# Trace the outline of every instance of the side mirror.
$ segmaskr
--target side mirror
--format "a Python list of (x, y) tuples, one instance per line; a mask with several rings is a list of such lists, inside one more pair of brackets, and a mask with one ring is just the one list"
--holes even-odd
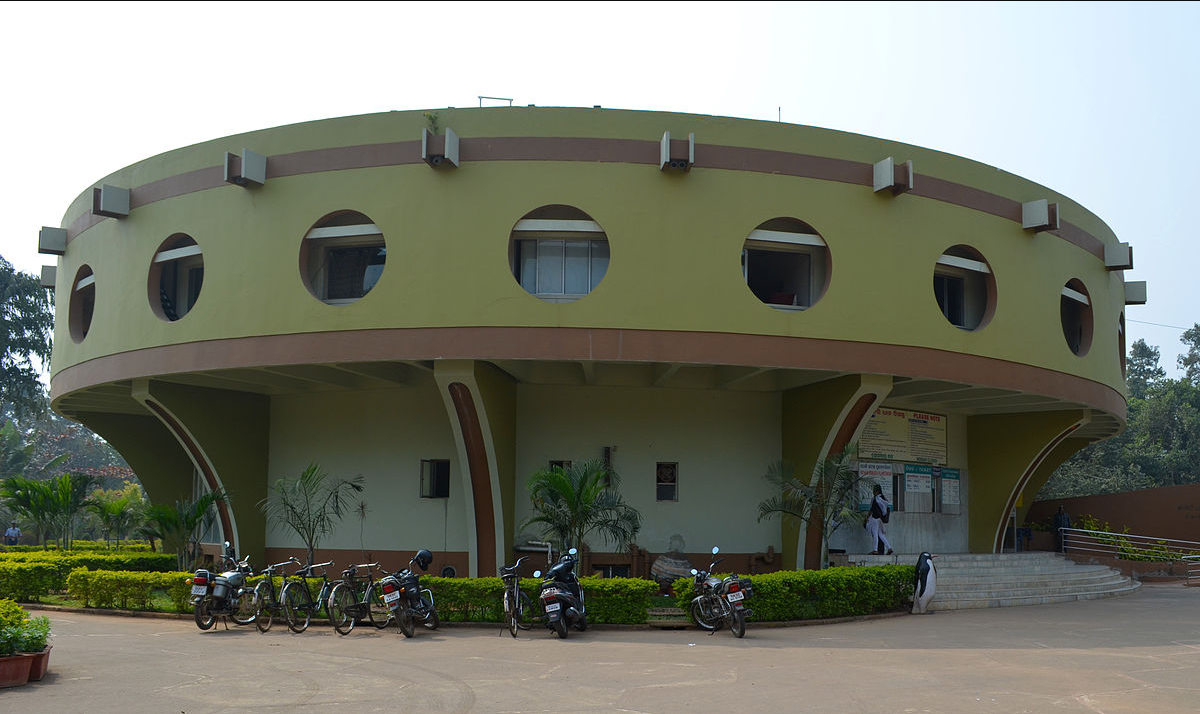
[(572, 556), (576, 555), (578, 552), (576, 548), (573, 547), (568, 550), (568, 554)]
[(533, 578), (537, 578), (541, 577), (542, 571), (538, 570), (535, 570), (533, 574)]
[(696, 576), (698, 573), (697, 569), (693, 568), (690, 571), (691, 575)]
[(712, 549), (712, 554), (715, 555), (719, 553), (719, 547), (714, 546)]

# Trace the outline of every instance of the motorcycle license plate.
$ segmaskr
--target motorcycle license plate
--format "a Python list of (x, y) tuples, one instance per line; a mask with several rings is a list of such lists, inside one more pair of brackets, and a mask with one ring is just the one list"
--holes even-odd
[(202, 596), (206, 594), (207, 590), (207, 586), (203, 585), (193, 585), (191, 592), (192, 596)]
[(399, 600), (401, 594), (398, 590), (393, 592), (384, 594), (383, 598), (385, 602), (389, 604)]
[(727, 597), (728, 601), (733, 602), (741, 602), (744, 598), (744, 594), (740, 591), (728, 593)]
[(547, 613), (560, 611), (561, 605), (558, 603), (551, 603), (546, 605), (545, 609)]

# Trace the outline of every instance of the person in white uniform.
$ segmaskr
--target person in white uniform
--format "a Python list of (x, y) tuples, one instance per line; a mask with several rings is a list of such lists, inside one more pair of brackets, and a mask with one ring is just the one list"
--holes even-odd
[(894, 553), (890, 542), (887, 538), (884, 525), (889, 519), (891, 507), (887, 499), (883, 496), (882, 489), (878, 483), (873, 486), (873, 496), (868, 517), (864, 525), (872, 539), (873, 550), (871, 555), (885, 554), (890, 555)]

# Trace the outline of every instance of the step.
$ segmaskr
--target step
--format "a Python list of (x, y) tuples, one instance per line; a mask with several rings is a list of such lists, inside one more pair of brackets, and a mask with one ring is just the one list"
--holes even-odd
[(1122, 588), (1053, 595), (1033, 595), (1002, 597), (968, 597), (964, 596), (949, 600), (940, 599), (940, 591), (936, 593), (929, 607), (929, 611), (1038, 605), (1060, 603), (1114, 597), (1132, 593), (1140, 587), (1140, 583), (1132, 582)]
[(647, 626), (665, 629), (680, 629), (690, 627), (692, 623), (690, 616), (682, 609), (675, 607), (654, 607), (647, 609)]

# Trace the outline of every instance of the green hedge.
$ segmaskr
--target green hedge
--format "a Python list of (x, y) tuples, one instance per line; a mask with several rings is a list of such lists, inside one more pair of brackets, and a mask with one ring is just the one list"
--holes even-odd
[(0, 561), (0, 597), (23, 601), (33, 601), (53, 590), (63, 588), (57, 587), (61, 580), (58, 565), (42, 562), (10, 562)]
[[(820, 570), (785, 571), (751, 576), (754, 594), (745, 604), (754, 611), (754, 621), (786, 621), (856, 616), (897, 611), (911, 604), (916, 568), (910, 565), (889, 565), (874, 567), (837, 567)], [(695, 595), (693, 579), (679, 578), (674, 585), (677, 606), (690, 613), (690, 602)]]
[(48, 543), (44, 546), (32, 545), (0, 546), (0, 553), (11, 552), (48, 552), (55, 553), (92, 552), (151, 552), (150, 546), (147, 542), (138, 540), (122, 540), (117, 548), (113, 547), (112, 542), (83, 540), (75, 540), (72, 544), (72, 550), (63, 550), (55, 543)]
[(66, 589), (70, 598), (81, 602), (84, 607), (115, 608), (141, 610), (149, 610), (153, 591), (163, 590), (171, 600), (175, 609), (180, 612), (188, 612), (192, 609), (189, 603), (191, 586), (187, 581), (193, 574), (186, 572), (145, 572), (90, 570), (79, 567), (68, 574)]
[(18, 568), (13, 572), (18, 582), (11, 586), (6, 582), (9, 578), (0, 576), (0, 593), (19, 592), (21, 595), (9, 594), (22, 600), (35, 599), (48, 593), (67, 589), (67, 578), (72, 571), (78, 568), (86, 568), (92, 570), (156, 572), (172, 571), (176, 563), (175, 555), (152, 553), (80, 553), (62, 554), (39, 551), (22, 553), (0, 553), (0, 567), (7, 567), (41, 565), (45, 567), (33, 568)]

